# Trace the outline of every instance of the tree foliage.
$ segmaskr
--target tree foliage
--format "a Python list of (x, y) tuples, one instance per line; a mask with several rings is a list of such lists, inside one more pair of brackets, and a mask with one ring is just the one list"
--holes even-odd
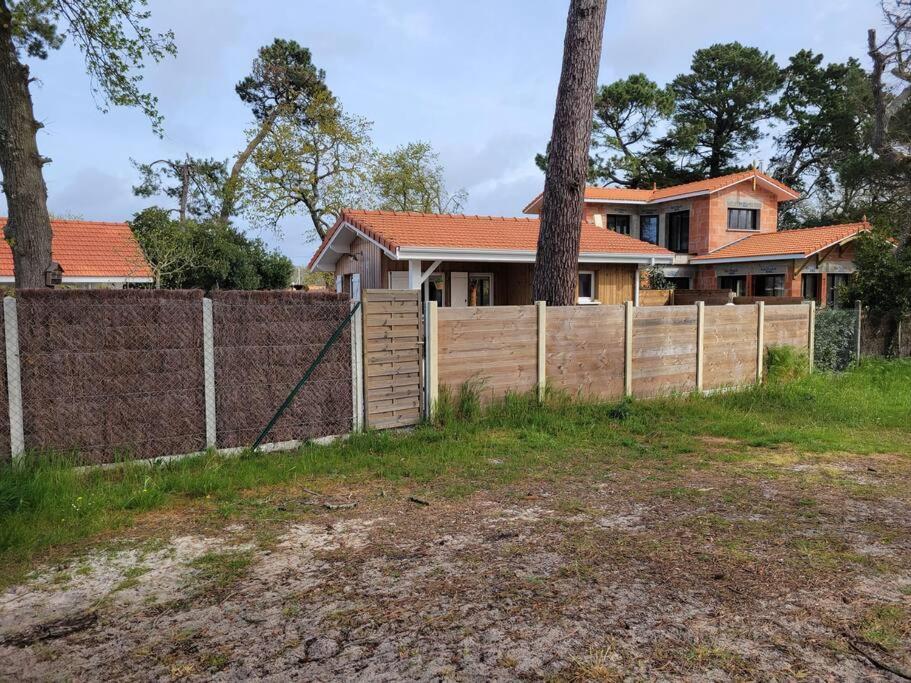
[(279, 289), (287, 287), (290, 282), (293, 266), (290, 260), (276, 251), (268, 249), (260, 239), (251, 239), (230, 225), (219, 220), (181, 221), (170, 218), (168, 210), (152, 207), (136, 214), (130, 225), (156, 276), (156, 286), (169, 288), (236, 289)]
[(386, 154), (378, 154), (372, 180), (377, 198), (378, 208), (386, 210), (438, 213), (456, 213), (462, 210), (468, 194), (463, 188), (450, 194), (446, 187), (443, 167), (439, 160), (439, 156), (427, 142), (416, 142), (403, 145)]
[(147, 25), (150, 15), (145, 0), (4, 0), (11, 13), (11, 27), (14, 43), (31, 58), (47, 59), (50, 50), (59, 49), (68, 38), (83, 54), (92, 92), (101, 110), (105, 112), (112, 106), (139, 107), (148, 116), (157, 132), (161, 133), (163, 120), (157, 108), (157, 98), (142, 89), (142, 70), (148, 60), (157, 61), (177, 54), (173, 31), (155, 32)]
[(751, 150), (761, 136), (760, 124), (778, 113), (773, 98), (781, 83), (781, 71), (771, 54), (735, 43), (717, 44), (695, 52), (690, 71), (675, 78), (669, 86), (677, 99), (671, 135), (679, 152), (692, 155), (691, 165), (694, 171), (703, 177), (715, 177), (735, 169), (743, 154)]
[(140, 182), (132, 188), (135, 195), (142, 197), (167, 196), (177, 201), (178, 207), (173, 210), (181, 221), (191, 218), (198, 220), (213, 216), (220, 210), (228, 174), (226, 162), (213, 159), (192, 158), (188, 155), (183, 159), (161, 159), (146, 163), (130, 160), (134, 167), (140, 174)]
[(332, 96), (316, 98), (302, 117), (282, 117), (256, 151), (245, 179), (248, 195), (248, 216), (258, 225), (275, 229), (283, 218), (305, 214), (311, 221), (317, 237), (323, 238), (343, 207), (350, 206), (365, 206), (364, 196), (369, 192), (371, 166), (374, 153), (370, 137), (371, 124), (362, 118), (346, 114)]
[(893, 313), (905, 316), (911, 314), (911, 250), (897, 250), (893, 241), (880, 232), (870, 232), (860, 236), (856, 242), (856, 252), (855, 261), (857, 270), (842, 294), (843, 301), (860, 301), (876, 315)]

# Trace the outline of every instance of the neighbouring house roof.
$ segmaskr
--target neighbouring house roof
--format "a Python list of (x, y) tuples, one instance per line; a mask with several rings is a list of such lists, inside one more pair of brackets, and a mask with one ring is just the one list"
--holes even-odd
[(758, 260), (797, 259), (807, 258), (826, 249), (846, 243), (856, 238), (859, 233), (870, 228), (867, 222), (845, 224), (812, 228), (796, 229), (750, 235), (701, 256), (693, 257), (690, 263), (717, 263)]
[[(750, 170), (713, 178), (663, 188), (649, 189), (636, 189), (586, 186), (585, 201), (591, 203), (627, 203), (647, 205), (693, 196), (711, 194), (743, 182), (755, 179), (757, 184), (775, 193), (780, 202), (799, 198), (799, 193), (777, 180), (758, 170)], [(537, 214), (541, 209), (543, 193), (537, 196), (523, 209), (524, 213)]]
[[(330, 270), (339, 256), (347, 250), (353, 238), (358, 234), (378, 245), (391, 259), (435, 259), (534, 262), (540, 222), (535, 218), (514, 218), (452, 214), (356, 210), (345, 209), (309, 263), (310, 270)], [(580, 261), (625, 262), (671, 262), (673, 254), (664, 248), (590, 224), (582, 224)]]
[[(93, 283), (152, 282), (153, 275), (149, 265), (128, 225), (121, 223), (68, 220), (52, 220), (52, 258), (59, 263), (63, 270), (63, 283)], [(0, 282), (12, 282), (14, 273), (12, 253), (8, 244), (4, 241), (0, 246)], [(0, 226), (5, 226), (7, 219), (0, 217)]]

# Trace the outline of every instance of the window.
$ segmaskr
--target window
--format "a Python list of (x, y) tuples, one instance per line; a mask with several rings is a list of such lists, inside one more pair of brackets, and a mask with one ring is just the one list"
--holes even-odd
[(826, 305), (832, 307), (838, 307), (845, 304), (841, 297), (841, 293), (838, 291), (840, 287), (847, 285), (849, 276), (844, 274), (828, 274), (827, 279)]
[(630, 216), (626, 215), (606, 215), (607, 227), (608, 228), (621, 234), (630, 235)]
[(443, 307), (446, 301), (445, 292), (445, 273), (431, 274), (425, 282), (424, 289), (425, 296), (424, 297), (426, 301), (436, 301), (439, 307)]
[(754, 277), (754, 296), (784, 296), (784, 275), (758, 275)]
[(811, 300), (815, 301), (819, 301), (820, 279), (820, 275), (816, 274), (802, 274), (802, 298), (807, 301)]
[(718, 277), (718, 285), (719, 289), (730, 290), (737, 296), (744, 296), (746, 293), (746, 276), (742, 275), (738, 276), (722, 276)]
[(677, 253), (688, 253), (689, 249), (689, 211), (681, 211), (667, 214), (668, 233), (667, 240), (667, 248)]
[(490, 274), (470, 274), (468, 280), (468, 306), (489, 306), (493, 304), (492, 291), (492, 280), (493, 276)]
[(667, 277), (666, 280), (672, 284), (674, 289), (685, 290), (690, 289), (690, 277)]
[(758, 216), (759, 212), (758, 209), (728, 209), (728, 230), (749, 230), (753, 231), (758, 230)]
[(658, 243), (659, 219), (657, 215), (646, 215), (640, 217), (640, 240), (657, 245)]
[(580, 271), (578, 275), (578, 303), (583, 304), (592, 303), (595, 299), (595, 274), (591, 271)]

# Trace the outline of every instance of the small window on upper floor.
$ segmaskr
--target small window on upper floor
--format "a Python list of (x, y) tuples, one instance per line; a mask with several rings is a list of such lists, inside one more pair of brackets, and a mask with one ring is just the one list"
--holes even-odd
[(630, 215), (609, 215), (606, 216), (607, 228), (624, 235), (630, 235)]
[(759, 209), (728, 209), (728, 230), (758, 230), (759, 223), (758, 219)]

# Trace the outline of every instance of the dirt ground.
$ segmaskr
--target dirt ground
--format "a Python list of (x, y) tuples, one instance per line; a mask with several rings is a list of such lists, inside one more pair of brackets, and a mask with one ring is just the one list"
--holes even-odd
[[(356, 508), (330, 510), (313, 504), (314, 491), (252, 492), (245, 510), (225, 521), (192, 510), (151, 516), (127, 538), (111, 539), (57, 565), (41, 567), (27, 581), (0, 594), (0, 678), (7, 680), (161, 680), (515, 680), (897, 680), (911, 669), (911, 464), (903, 455), (796, 457), (773, 451), (762, 457), (705, 468), (643, 466), (511, 486), (452, 500), (428, 496), (429, 506), (408, 499), (408, 490), (375, 485), (319, 492), (320, 500), (357, 500)], [(706, 439), (705, 448), (731, 447)]]

